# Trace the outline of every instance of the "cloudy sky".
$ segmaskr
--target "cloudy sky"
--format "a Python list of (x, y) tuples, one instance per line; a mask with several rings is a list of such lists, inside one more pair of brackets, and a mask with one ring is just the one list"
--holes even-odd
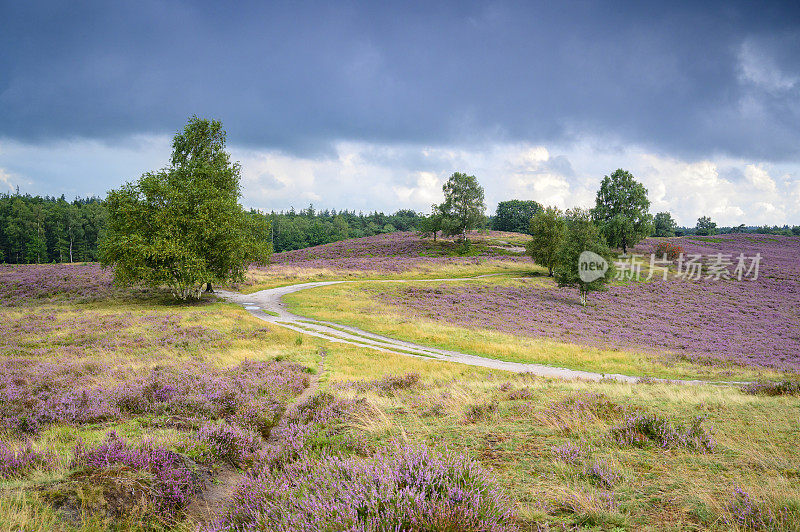
[(243, 167), (243, 204), (267, 210), (306, 207), (393, 211), (404, 207), (425, 211), (441, 198), (441, 185), (454, 170), (476, 175), (485, 188), (490, 209), (506, 198), (532, 199), (562, 207), (591, 205), (601, 177), (622, 166), (647, 185), (654, 212), (669, 209), (684, 226), (707, 214), (721, 224), (800, 224), (800, 9), (792, 2), (739, 4), (735, 2), (274, 2), (20, 2), (0, 0), (0, 191), (73, 196), (97, 195), (168, 163), (171, 137), (192, 114), (220, 119), (228, 131), (229, 149)]

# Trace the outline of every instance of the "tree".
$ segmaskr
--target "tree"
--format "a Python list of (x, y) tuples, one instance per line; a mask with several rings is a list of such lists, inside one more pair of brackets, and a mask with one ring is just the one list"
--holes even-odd
[(557, 252), (563, 238), (565, 221), (562, 213), (558, 208), (550, 206), (543, 210), (540, 210), (534, 214), (529, 223), (529, 233), (533, 236), (526, 246), (528, 252), (536, 263), (548, 268), (548, 275), (553, 277), (553, 269), (556, 264)]
[[(613, 276), (613, 263), (611, 253), (602, 235), (597, 227), (592, 221), (589, 213), (579, 209), (567, 211), (564, 236), (556, 255), (556, 266), (554, 270), (555, 278), (559, 287), (576, 287), (579, 291), (582, 305), (586, 307), (587, 292), (605, 290), (608, 282)], [(599, 277), (588, 282), (581, 277), (581, 255), (586, 251), (591, 252), (602, 258), (607, 266), (607, 270)]]
[(524, 233), (529, 232), (530, 222), (534, 215), (543, 210), (543, 206), (537, 202), (531, 200), (525, 201), (516, 199), (498, 203), (496, 213), (492, 224), (492, 228), (499, 231), (508, 231), (513, 232)]
[(677, 224), (669, 212), (660, 212), (655, 215), (654, 220), (654, 236), (659, 237), (670, 237), (675, 236), (675, 231), (677, 227)]
[(107, 234), (101, 245), (101, 259), (105, 266), (114, 265), (115, 279), (121, 283), (143, 283), (153, 286), (168, 285), (176, 299), (200, 298), (205, 286), (214, 283), (243, 280), (245, 271), (250, 262), (266, 262), (271, 251), (268, 220), (265, 216), (253, 217), (247, 215), (238, 201), (240, 194), (240, 166), (232, 163), (225, 149), (226, 134), (219, 121), (200, 119), (195, 116), (190, 119), (183, 131), (174, 137), (172, 157), (168, 168), (144, 174), (135, 182), (129, 182), (119, 189), (110, 191), (106, 202), (108, 210)]
[(437, 237), (437, 233), (442, 230), (443, 222), (443, 215), (441, 211), (440, 206), (432, 205), (431, 214), (422, 218), (418, 225), (418, 229), (421, 237), (423, 238), (431, 236), (433, 237), (433, 241), (435, 242)]
[(596, 205), (592, 212), (592, 217), (599, 227), (602, 234), (610, 246), (620, 248), (625, 252), (631, 247), (651, 233), (652, 225), (652, 217), (648, 212), (651, 203), (647, 197), (647, 189), (640, 183), (635, 180), (632, 174), (619, 168), (609, 176), (605, 176), (596, 197)]
[(716, 230), (717, 224), (711, 221), (710, 217), (705, 216), (698, 218), (696, 226), (696, 235), (712, 235), (716, 234)]
[(475, 176), (470, 176), (456, 171), (443, 186), (445, 200), (440, 209), (444, 217), (443, 224), (443, 232), (449, 235), (460, 235), (463, 241), (467, 242), (467, 232), (478, 227), (483, 224), (485, 207), (484, 198), (484, 190), (479, 184)]

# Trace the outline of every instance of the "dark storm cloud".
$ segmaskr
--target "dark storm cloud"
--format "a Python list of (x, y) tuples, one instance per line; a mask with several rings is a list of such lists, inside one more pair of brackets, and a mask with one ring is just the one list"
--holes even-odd
[(233, 143), (305, 154), (323, 153), (339, 139), (392, 143), (480, 144), (491, 141), (566, 142), (588, 136), (607, 137), (685, 156), (720, 154), (776, 160), (796, 159), (800, 152), (800, 69), (798, 49), (799, 17), (789, 3), (748, 7), (727, 2), (712, 4), (561, 2), (533, 3), (340, 3), (110, 2), (84, 3), (0, 2), (0, 136), (27, 142), (78, 137), (111, 140), (139, 133), (172, 133), (193, 113), (222, 119)]

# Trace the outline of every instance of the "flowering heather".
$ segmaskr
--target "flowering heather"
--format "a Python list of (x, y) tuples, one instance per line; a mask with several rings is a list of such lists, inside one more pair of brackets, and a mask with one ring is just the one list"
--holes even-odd
[(228, 418), (257, 430), (266, 430), (264, 423), (274, 422), (287, 400), (299, 394), (309, 384), (306, 369), (296, 364), (273, 362), (245, 362), (235, 367), (222, 369), (204, 364), (192, 363), (174, 367), (156, 368), (142, 375), (109, 385), (87, 384), (87, 375), (99, 370), (93, 366), (74, 361), (37, 361), (21, 358), (1, 358), (0, 363), (0, 402), (4, 406), (0, 419), (5, 427), (25, 432), (33, 432), (41, 425), (63, 422), (80, 424), (96, 422), (146, 414), (183, 416), (198, 419), (215, 419)]
[(480, 465), (457, 453), (439, 453), (423, 447), (398, 447), (384, 450), (369, 459), (326, 457), (318, 460), (304, 459), (287, 464), (282, 468), (266, 469), (250, 474), (238, 489), (226, 513), (215, 526), (215, 530), (245, 529), (307, 531), (328, 530), (376, 531), (381, 530), (425, 530), (498, 531), (511, 529), (512, 507), (492, 478)]
[(557, 459), (563, 462), (574, 465), (579, 463), (586, 458), (586, 452), (584, 448), (572, 442), (568, 442), (560, 446), (553, 447), (553, 452), (556, 458)]
[(0, 440), (0, 478), (22, 477), (30, 470), (43, 467), (48, 467), (52, 465), (54, 461), (54, 457), (50, 454), (34, 450), (30, 444), (20, 449), (15, 449)]
[(64, 306), (45, 310), (31, 310), (27, 309), (10, 311), (0, 323), (0, 355), (13, 355), (51, 357), (55, 355), (81, 357), (96, 353), (143, 351), (151, 352), (166, 348), (191, 349), (215, 349), (229, 346), (233, 341), (252, 339), (268, 333), (266, 328), (245, 329), (235, 328), (224, 332), (208, 326), (187, 323), (188, 319), (204, 319), (211, 316), (213, 311), (196, 311), (188, 315), (142, 312), (88, 313), (79, 308)]
[(197, 436), (199, 441), (207, 445), (211, 452), (216, 458), (227, 461), (235, 465), (243, 464), (251, 460), (262, 444), (261, 438), (255, 432), (223, 422), (205, 424), (199, 431)]
[(0, 306), (17, 306), (43, 302), (67, 301), (88, 302), (107, 298), (115, 293), (112, 281), (112, 271), (101, 268), (98, 264), (37, 264), (33, 265), (0, 265)]
[(163, 447), (146, 442), (138, 446), (133, 446), (119, 437), (112, 431), (103, 442), (93, 447), (87, 447), (80, 441), (76, 447), (71, 467), (80, 469), (81, 474), (90, 475), (124, 467), (150, 475), (152, 479), (149, 494), (158, 510), (166, 514), (182, 509), (188, 503), (188, 498), (199, 490), (200, 484), (194, 472), (187, 466), (186, 461), (182, 456)]
[(796, 381), (787, 381), (773, 382), (754, 382), (744, 386), (743, 391), (748, 394), (753, 395), (775, 396), (784, 395), (800, 395), (800, 382)]
[(387, 374), (383, 378), (367, 381), (350, 381), (337, 384), (337, 388), (342, 389), (352, 388), (360, 391), (375, 390), (382, 393), (391, 393), (397, 390), (406, 389), (416, 386), (420, 378), (419, 372), (410, 372), (409, 373), (398, 375)]
[(664, 449), (683, 448), (704, 453), (713, 451), (715, 447), (714, 439), (702, 426), (703, 417), (695, 418), (688, 427), (671, 421), (653, 414), (638, 414), (627, 416), (622, 424), (612, 429), (610, 434), (612, 439), (621, 445), (644, 447), (650, 442)]
[[(588, 308), (581, 307), (573, 290), (527, 285), (519, 286), (445, 285), (401, 288), (398, 295), (389, 295), (389, 301), (425, 317), (469, 328), (482, 328), (605, 348), (642, 349), (668, 356), (678, 356), (703, 363), (727, 362), (796, 371), (800, 368), (800, 238), (770, 236), (722, 235), (712, 242), (677, 239), (688, 253), (744, 253), (749, 256), (759, 253), (763, 256), (758, 280), (680, 280), (671, 276), (667, 279), (613, 286), (608, 291), (592, 294)], [(651, 242), (645, 242), (636, 252), (649, 253)]]
[(505, 260), (520, 261), (531, 261), (524, 256), (511, 254), (504, 250), (479, 244), (473, 244), (473, 251), (467, 256), (456, 256), (458, 244), (448, 241), (434, 241), (420, 238), (418, 234), (411, 232), (395, 232), (356, 239), (351, 239), (318, 246), (275, 254), (272, 258), (272, 264), (280, 266), (299, 266), (340, 270), (355, 270), (394, 273), (416, 269), (422, 265), (439, 265), (473, 263), (477, 264), (480, 260), (501, 258)]

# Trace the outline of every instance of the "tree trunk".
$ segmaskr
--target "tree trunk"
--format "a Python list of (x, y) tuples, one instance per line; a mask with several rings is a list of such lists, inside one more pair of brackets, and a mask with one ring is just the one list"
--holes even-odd
[(207, 283), (207, 287), (206, 291), (209, 293), (214, 293), (214, 292), (211, 282)]
[(74, 262), (73, 261), (73, 241), (71, 238), (70, 242), (69, 253), (70, 259), (70, 263)]

